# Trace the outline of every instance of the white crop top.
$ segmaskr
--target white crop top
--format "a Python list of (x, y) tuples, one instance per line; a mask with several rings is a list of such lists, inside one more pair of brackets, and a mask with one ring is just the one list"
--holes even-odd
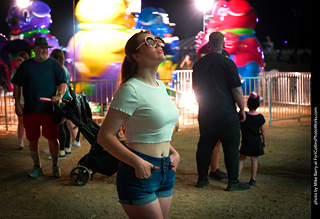
[(127, 119), (124, 123), (126, 130), (127, 143), (139, 142), (140, 143), (159, 143), (171, 140), (173, 129), (179, 117), (179, 111), (168, 95), (164, 83), (157, 79), (158, 87), (151, 86), (135, 78), (131, 78), (117, 90), (111, 103), (110, 108), (118, 110), (129, 115)]

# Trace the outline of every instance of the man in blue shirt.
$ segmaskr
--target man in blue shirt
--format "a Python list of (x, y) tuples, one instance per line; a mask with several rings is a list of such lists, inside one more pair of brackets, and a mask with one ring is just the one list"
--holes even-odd
[[(240, 126), (240, 122), (245, 121), (244, 105), (242, 89), (237, 67), (233, 61), (221, 55), (224, 44), (224, 35), (219, 32), (214, 32), (209, 36), (210, 53), (198, 60), (193, 67), (193, 87), (199, 107), (199, 114), (198, 116), (200, 135), (196, 157), (197, 159), (198, 177), (197, 187), (202, 187), (208, 184), (208, 172), (212, 151), (218, 140), (222, 142), (225, 158), (225, 163), (228, 174), (228, 191), (250, 189), (249, 185), (239, 182), (238, 178), (239, 162)], [(236, 103), (240, 109), (238, 113), (234, 104)]]
[[(47, 138), (52, 159), (52, 177), (61, 177), (60, 169), (57, 164), (58, 160), (59, 145), (58, 138), (58, 125), (53, 122), (53, 108), (51, 102), (44, 102), (40, 100), (40, 97), (50, 98), (54, 102), (60, 100), (64, 94), (67, 86), (66, 81), (65, 74), (59, 63), (55, 60), (48, 58), (48, 44), (45, 38), (39, 37), (35, 39), (34, 47), (35, 57), (32, 59), (27, 60), (21, 64), (12, 80), (14, 87), (15, 108), (17, 115), (22, 115), (26, 133), (26, 137), (29, 142), (30, 148), (30, 155), (34, 164), (33, 169), (28, 176), (34, 178), (41, 176), (43, 173), (40, 160), (39, 151), (40, 125), (42, 128), (42, 136)], [(23, 109), (20, 103), (20, 89), (23, 88), (23, 94), (25, 102)]]

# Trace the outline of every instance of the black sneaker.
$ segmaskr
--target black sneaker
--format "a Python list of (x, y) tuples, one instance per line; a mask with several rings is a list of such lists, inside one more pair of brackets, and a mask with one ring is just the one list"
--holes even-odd
[(256, 180), (250, 179), (250, 183), (248, 183), (252, 186), (256, 186), (257, 183)]
[(236, 183), (228, 183), (227, 189), (225, 190), (230, 191), (243, 190), (247, 190), (250, 189), (250, 185), (244, 183), (238, 182)]
[(203, 178), (205, 177), (200, 177), (199, 176), (198, 181), (196, 185), (196, 187), (201, 188), (202, 188), (210, 183), (209, 182), (209, 181), (207, 177)]
[(221, 179), (226, 179), (228, 178), (228, 174), (224, 172), (219, 169), (218, 169), (214, 172), (210, 172), (209, 177), (214, 179), (218, 179), (223, 180)]

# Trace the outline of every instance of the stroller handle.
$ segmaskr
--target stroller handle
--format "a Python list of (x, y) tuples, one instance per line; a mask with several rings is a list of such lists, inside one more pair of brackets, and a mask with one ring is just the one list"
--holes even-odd
[[(47, 101), (51, 102), (53, 100), (51, 98), (41, 97), (40, 96), (40, 100), (43, 101)], [(59, 98), (58, 103), (59, 108), (60, 107), (60, 103), (61, 101)]]
[(41, 97), (40, 96), (40, 100), (44, 101), (48, 101), (51, 102), (51, 98)]

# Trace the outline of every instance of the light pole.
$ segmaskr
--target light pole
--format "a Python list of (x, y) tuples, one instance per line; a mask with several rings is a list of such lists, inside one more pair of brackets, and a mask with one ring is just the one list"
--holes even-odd
[(203, 32), (205, 32), (205, 27), (206, 11), (207, 11), (212, 7), (214, 0), (195, 0), (195, 1), (197, 8), (203, 12)]

